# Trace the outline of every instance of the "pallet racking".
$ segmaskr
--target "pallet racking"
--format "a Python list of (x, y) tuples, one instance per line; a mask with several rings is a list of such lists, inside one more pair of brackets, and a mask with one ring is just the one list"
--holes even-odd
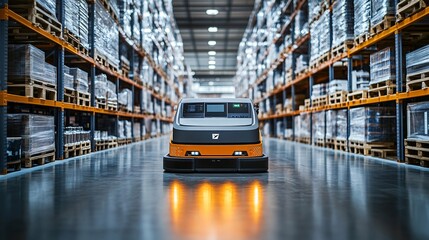
[[(173, 109), (182, 95), (181, 91), (184, 77), (181, 69), (177, 70), (173, 68), (172, 64), (158, 64), (151, 54), (158, 54), (159, 48), (154, 48), (154, 52), (148, 52), (140, 45), (138, 41), (134, 41), (124, 34), (122, 27), (107, 1), (102, 1), (103, 5), (111, 14), (119, 29), (120, 43), (131, 57), (131, 62), (135, 59), (147, 62), (154, 72), (154, 79), (149, 79), (152, 83), (156, 82), (160, 83), (161, 89), (156, 89), (146, 84), (134, 80), (131, 75), (134, 65), (130, 64), (129, 74), (124, 74), (117, 69), (113, 69), (102, 65), (96, 60), (94, 42), (94, 35), (90, 30), (89, 39), (89, 49), (82, 49), (71, 42), (67, 41), (57, 34), (53, 34), (37, 26), (22, 16), (10, 9), (8, 5), (8, 0), (0, 0), (0, 57), (0, 96), (0, 129), (2, 133), (0, 137), (0, 174), (7, 174), (7, 120), (8, 108), (10, 104), (30, 107), (42, 107), (54, 112), (56, 129), (55, 139), (56, 145), (56, 159), (64, 159), (64, 141), (63, 136), (65, 120), (70, 112), (89, 115), (89, 128), (91, 135), (91, 150), (96, 151), (96, 143), (94, 137), (97, 116), (110, 116), (116, 123), (116, 132), (119, 119), (126, 119), (140, 124), (140, 136), (135, 136), (131, 128), (133, 140), (144, 140), (143, 131), (145, 120), (152, 120), (158, 128), (160, 133), (165, 129), (162, 125), (171, 123), (171, 112), (166, 113), (165, 108)], [(57, 94), (56, 99), (48, 100), (11, 94), (7, 92), (8, 70), (8, 26), (11, 21), (19, 24), (37, 36), (44, 48), (48, 48), (53, 55), (55, 64), (57, 68)], [(90, 87), (90, 106), (64, 102), (64, 88), (63, 69), (66, 62), (72, 62), (76, 65), (81, 66), (88, 71), (89, 75), (90, 86), (94, 86), (94, 80), (97, 73), (104, 73), (116, 84), (116, 93), (121, 88), (127, 88), (131, 90), (134, 102), (140, 109), (129, 111), (114, 111), (96, 107), (94, 87)], [(64, 1), (56, 0), (57, 8), (56, 17), (63, 27), (62, 31), (64, 32)], [(89, 10), (89, 28), (94, 29), (95, 8), (96, 0), (88, 0)], [(152, 105), (149, 113), (142, 106), (144, 91), (150, 94)], [(165, 10), (166, 5), (157, 2), (156, 8)]]
[[(311, 33), (295, 39), (293, 31), (289, 30), (298, 11), (306, 4), (308, 0), (299, 0), (295, 5), (292, 1), (288, 1), (282, 11), (282, 15), (287, 13), (290, 17), (286, 23), (276, 30), (280, 35), (268, 46), (281, 46), (279, 41), (288, 34), (292, 36), (292, 43), (283, 47), (278, 55), (261, 74), (256, 74), (256, 79), (241, 77), (239, 73), (252, 70), (239, 68), (236, 81), (239, 86), (248, 86), (236, 96), (253, 98), (255, 103), (268, 103), (273, 110), (277, 103), (282, 103), (289, 97), (295, 100), (295, 95), (304, 93), (308, 96), (312, 96), (311, 87), (316, 83), (333, 81), (336, 74), (348, 79), (348, 91), (351, 92), (351, 82), (353, 67), (361, 65), (368, 64), (368, 55), (375, 50), (379, 50), (386, 46), (390, 46), (394, 48), (396, 55), (395, 61), (396, 73), (396, 92), (388, 93), (383, 96), (356, 98), (343, 102), (314, 107), (300, 108), (293, 103), (292, 111), (280, 113), (267, 113), (267, 104), (263, 104), (262, 113), (259, 119), (263, 122), (269, 121), (271, 126), (271, 134), (276, 132), (275, 120), (283, 121), (283, 126), (292, 125), (292, 132), (296, 131), (292, 117), (305, 113), (311, 114), (325, 110), (340, 109), (345, 109), (349, 110), (353, 107), (382, 104), (386, 103), (395, 105), (397, 126), (396, 139), (396, 157), (399, 162), (404, 162), (405, 158), (404, 151), (404, 138), (406, 134), (405, 121), (405, 109), (407, 102), (425, 99), (429, 94), (429, 88), (413, 90), (406, 92), (405, 87), (405, 50), (413, 49), (413, 43), (417, 43), (409, 35), (414, 32), (426, 29), (429, 25), (424, 23), (429, 19), (429, 7), (423, 7), (417, 12), (405, 17), (399, 14), (402, 18), (381, 30), (373, 33), (373, 35), (338, 53), (312, 68), (308, 67), (302, 74), (296, 75), (294, 70), (296, 66), (295, 53), (300, 52), (309, 53), (310, 45), (309, 41)], [(292, 81), (286, 81), (286, 76), (280, 85), (270, 91), (265, 91), (262, 96), (255, 98), (256, 89), (264, 89), (269, 75), (276, 72), (282, 72), (285, 68), (285, 60), (290, 54), (292, 58)], [(256, 15), (262, 6), (262, 0), (255, 8), (248, 25), (248, 33), (255, 25)], [(332, 11), (333, 1), (320, 1), (328, 4), (326, 11)], [(347, 136), (350, 132), (350, 116), (348, 116), (347, 127)], [(268, 7), (266, 13), (272, 8), (276, 1), (272, 1)], [(310, 116), (310, 129), (313, 124)], [(292, 140), (301, 141), (293, 136)], [(346, 149), (350, 149), (348, 141)], [(275, 86), (275, 78), (272, 78), (273, 83)], [(330, 25), (335, 19), (331, 19)], [(330, 33), (332, 41), (332, 31)], [(424, 39), (421, 43), (425, 43)]]

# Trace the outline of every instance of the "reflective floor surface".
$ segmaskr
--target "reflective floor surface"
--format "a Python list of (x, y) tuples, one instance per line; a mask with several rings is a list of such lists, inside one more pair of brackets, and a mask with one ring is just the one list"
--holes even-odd
[(168, 136), (116, 149), (56, 163), (50, 166), (0, 177), (0, 239), (201, 239), (408, 239), (429, 239), (429, 171), (423, 168), (374, 159), (273, 139), (265, 139), (265, 152), (270, 158), (270, 173), (256, 174), (181, 174), (162, 173), (162, 156), (168, 152)]

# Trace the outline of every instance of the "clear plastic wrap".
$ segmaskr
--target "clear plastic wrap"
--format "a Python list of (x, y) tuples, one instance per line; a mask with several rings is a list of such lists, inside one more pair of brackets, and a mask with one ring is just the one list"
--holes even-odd
[(49, 12), (55, 19), (56, 17), (56, 0), (36, 0), (44, 9), (45, 10)]
[(352, 73), (352, 91), (365, 90), (366, 90), (369, 88), (370, 78), (370, 74), (368, 71), (362, 70), (353, 70)]
[(65, 18), (64, 27), (66, 29), (74, 35), (79, 37), (79, 14), (80, 13), (76, 14), (76, 9), (79, 9), (79, 2), (77, 1), (64, 1), (64, 20)]
[(118, 26), (104, 7), (100, 2), (101, 1), (96, 1), (95, 8), (95, 29), (94, 33), (95, 41), (95, 48), (98, 53), (105, 56), (114, 66), (119, 66), (119, 37)]
[(131, 38), (132, 34), (132, 14), (133, 16), (132, 1), (130, 0), (117, 0), (118, 4), (120, 20), (120, 23), (127, 37)]
[(125, 121), (120, 121), (122, 120), (118, 121), (118, 137), (119, 139), (123, 139), (126, 138), (125, 131)]
[[(69, 90), (74, 90), (74, 77), (68, 73), (70, 72), (68, 71), (66, 71), (66, 66), (64, 66), (64, 88), (71, 89)], [(69, 70), (68, 67), (67, 69)]]
[(125, 106), (128, 111), (132, 111), (133, 110), (133, 106), (132, 91), (128, 89), (123, 89), (118, 95), (118, 103), (124, 106)]
[(343, 109), (336, 111), (336, 121), (335, 119), (336, 124), (336, 128), (335, 133), (337, 134), (333, 137), (338, 140), (347, 140), (347, 109)]
[(276, 123), (276, 137), (282, 138), (284, 134), (284, 126), (283, 121), (279, 120)]
[(321, 10), (321, 4), (322, 0), (308, 0), (309, 18), (311, 20), (315, 18), (319, 15), (319, 13)]
[(390, 16), (394, 17), (395, 13), (395, 8), (396, 8), (394, 0), (371, 0), (372, 7), (371, 16), (371, 26), (373, 26), (379, 24), (383, 21), (385, 16)]
[(134, 122), (133, 125), (133, 134), (135, 138), (138, 138), (142, 136), (141, 133), (141, 124), (138, 120), (137, 122)]
[(382, 50), (377, 52), (370, 55), (370, 69), (371, 79), (370, 84), (373, 84), (389, 80), (395, 80), (395, 64), (396, 66), (395, 57), (395, 53), (393, 49), (389, 48), (386, 48)]
[(126, 120), (125, 122), (124, 120), (125, 133), (125, 137), (128, 138), (132, 138), (132, 132), (131, 121)]
[(88, 93), (89, 89), (88, 78), (88, 73), (78, 68), (70, 68), (70, 74), (73, 75), (74, 79), (74, 89), (77, 91), (84, 93)]
[(8, 118), (7, 122), (8, 126), (7, 131), (7, 135), (10, 137), (23, 137), (22, 145), (23, 155), (27, 158), (33, 155), (50, 151), (55, 149), (55, 124), (53, 116), (49, 116), (29, 114), (8, 114), (7, 118)]
[(326, 123), (325, 119), (326, 117), (326, 112), (324, 111), (320, 111), (322, 112), (314, 112), (312, 115), (313, 129), (312, 127), (313, 135), (313, 141), (314, 143), (316, 139), (325, 139)]
[(429, 123), (428, 119), (429, 111), (429, 102), (421, 102), (419, 103), (408, 104), (407, 109), (408, 107), (407, 116), (407, 138), (425, 140), (425, 141), (429, 140)]
[(326, 83), (322, 83), (320, 84), (316, 84), (312, 86), (312, 93), (311, 98), (313, 99), (318, 97), (325, 96), (327, 94), (328, 90), (328, 84)]
[(45, 71), (44, 82), (49, 83), (56, 86), (57, 80), (57, 68), (51, 64), (45, 63)]
[(66, 127), (64, 133), (64, 144), (65, 146), (79, 144), (83, 142), (87, 142), (91, 140), (90, 135), (90, 131), (85, 131), (83, 127), (79, 126), (80, 127)]
[(310, 136), (310, 114), (303, 112), (304, 113), (300, 113), (300, 115), (294, 117), (295, 137), (298, 138), (309, 138)]
[(41, 50), (29, 44), (23, 45), (8, 45), (8, 54), (9, 60), (8, 67), (8, 78), (11, 80), (17, 79), (18, 80), (24, 80), (28, 79), (33, 80), (40, 81), (44, 82), (46, 77), (45, 72), (45, 53)]
[(336, 47), (340, 45), (347, 40), (354, 40), (354, 23), (353, 21), (354, 17), (353, 0), (338, 0), (333, 3), (333, 17), (332, 15), (333, 20), (332, 22), (333, 40), (332, 47)]
[(421, 73), (425, 72), (429, 72), (429, 45), (427, 45), (423, 47), (411, 52), (406, 54), (406, 64), (407, 74), (409, 75)]
[(358, 108), (354, 108), (350, 109), (350, 133), (349, 140), (354, 141), (370, 143), (373, 142), (393, 142), (396, 138), (396, 109), (391, 107), (362, 107)]
[(79, 28), (79, 34), (80, 42), (84, 48), (89, 49), (89, 9), (88, 4), (86, 0), (77, 0), (79, 9), (79, 25), (78, 30)]
[(354, 0), (354, 36), (357, 37), (361, 35), (369, 33), (371, 14), (371, 0)]
[(110, 101), (117, 101), (116, 87), (115, 83), (111, 82), (112, 81), (108, 81), (106, 82), (107, 88), (107, 100)]
[(308, 67), (308, 61), (309, 59), (307, 54), (300, 54), (296, 59), (296, 66), (295, 73), (297, 74), (307, 69)]
[(349, 81), (345, 80), (335, 79), (337, 80), (333, 80), (328, 83), (329, 93), (330, 94), (332, 94), (339, 91), (347, 91), (348, 86), (348, 82)]
[(325, 11), (318, 20), (314, 21), (310, 26), (310, 33), (311, 31), (310, 40), (311, 45), (310, 50), (310, 62), (312, 62), (321, 56), (329, 51), (331, 46), (330, 39), (330, 27), (329, 23), (330, 19), (330, 11)]
[(308, 25), (306, 24), (308, 21), (308, 16), (303, 10), (299, 10), (296, 15), (294, 21), (295, 21), (294, 28), (294, 33), (295, 39), (298, 39), (308, 33)]
[(106, 99), (107, 95), (107, 76), (104, 74), (100, 74), (102, 75), (97, 75), (95, 78), (95, 85), (94, 87), (95, 97), (99, 99)]
[(326, 112), (326, 139), (331, 139), (335, 138), (336, 134), (336, 125), (337, 111), (335, 110), (329, 110), (327, 111)]

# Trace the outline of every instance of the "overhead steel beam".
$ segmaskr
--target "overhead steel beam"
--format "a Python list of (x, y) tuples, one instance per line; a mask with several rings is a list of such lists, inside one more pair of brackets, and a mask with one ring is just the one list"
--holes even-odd
[(219, 20), (213, 21), (213, 19), (210, 19), (202, 18), (200, 19), (194, 19), (192, 23), (186, 22), (185, 23), (186, 19), (176, 19), (179, 27), (179, 29), (200, 29), (204, 28), (205, 29), (209, 27), (217, 26), (218, 28), (227, 29), (243, 29), (243, 34), (247, 24), (247, 21), (244, 21), (243, 18), (231, 19), (231, 21), (230, 22), (223, 20)]

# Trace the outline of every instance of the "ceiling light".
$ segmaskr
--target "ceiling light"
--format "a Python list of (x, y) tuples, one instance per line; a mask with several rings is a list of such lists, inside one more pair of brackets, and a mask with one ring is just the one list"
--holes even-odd
[(214, 84), (213, 80), (212, 82), (211, 80), (208, 84), (209, 86), (213, 86)]
[(212, 56), (210, 56), (209, 59), (209, 61), (215, 61), (216, 59), (216, 57)]
[(218, 30), (218, 28), (216, 27), (209, 27), (208, 30), (210, 32), (217, 32)]
[(210, 51), (209, 50), (208, 55), (212, 56), (216, 55), (216, 51)]
[(216, 45), (216, 41), (208, 41), (208, 45), (212, 46)]
[(216, 63), (216, 61), (212, 60), (208, 61), (208, 64), (211, 65), (215, 65)]
[(214, 65), (209, 65), (209, 67), (208, 68), (212, 70), (216, 69), (216, 66)]
[(206, 12), (207, 15), (217, 15), (219, 13), (218, 10), (214, 9), (208, 9)]

